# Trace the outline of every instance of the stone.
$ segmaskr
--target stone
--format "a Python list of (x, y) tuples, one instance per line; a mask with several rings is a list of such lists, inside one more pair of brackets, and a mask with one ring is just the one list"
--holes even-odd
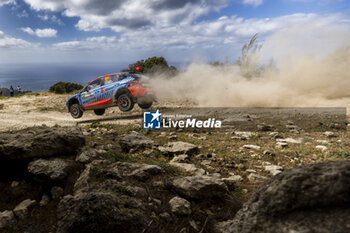
[(171, 163), (175, 163), (173, 162), (178, 163), (184, 163), (189, 162), (189, 156), (185, 154), (181, 154), (183, 155), (178, 155), (173, 157), (170, 162)]
[(9, 225), (15, 222), (15, 217), (13, 213), (13, 211), (7, 210), (0, 212), (0, 229), (1, 229), (8, 226)]
[(169, 213), (165, 212), (164, 212), (159, 215), (164, 221), (169, 223), (170, 221), (171, 223), (172, 219)]
[(44, 194), (43, 195), (40, 202), (39, 203), (40, 206), (45, 206), (49, 203), (50, 199), (48, 195)]
[(15, 159), (23, 159), (39, 158), (59, 156), (66, 155), (64, 156), (72, 155), (76, 155), (77, 151), (85, 144), (85, 138), (80, 128), (71, 126), (67, 127), (55, 127), (37, 126), (24, 129), (0, 133), (0, 158)]
[(97, 157), (97, 154), (96, 149), (90, 149), (88, 150), (82, 151), (76, 158), (75, 160), (78, 162), (85, 163), (91, 162), (91, 160)]
[(328, 151), (328, 148), (326, 146), (322, 145), (316, 145), (315, 147), (316, 149), (321, 151), (324, 152)]
[(175, 142), (170, 142), (163, 146), (159, 146), (158, 148), (163, 154), (171, 156), (181, 154), (193, 155), (199, 152), (199, 147), (196, 145), (190, 143), (179, 141)]
[(155, 146), (155, 142), (142, 134), (134, 131), (133, 131), (128, 134), (125, 134), (119, 141), (119, 143), (121, 147), (124, 152), (128, 152), (132, 149), (135, 151), (142, 150), (148, 148), (153, 148), (151, 147)]
[(274, 176), (282, 172), (283, 171), (283, 167), (276, 165), (265, 165), (264, 168), (264, 170), (270, 172), (270, 174)]
[(215, 197), (223, 197), (228, 193), (228, 189), (225, 183), (219, 179), (214, 177), (204, 175), (202, 176), (195, 176), (179, 177), (172, 179), (166, 183), (166, 186), (182, 197), (190, 199), (200, 199), (202, 200)]
[(254, 173), (250, 173), (247, 178), (248, 178), (249, 181), (255, 183), (265, 182), (267, 179), (267, 178), (258, 174)]
[(13, 211), (16, 216), (21, 219), (23, 219), (27, 217), (29, 210), (32, 207), (36, 204), (36, 202), (35, 200), (27, 199), (23, 201), (16, 206)]
[(71, 166), (71, 163), (59, 158), (54, 158), (56, 159), (40, 159), (30, 162), (28, 166), (28, 171), (36, 176), (40, 179), (40, 178), (49, 179), (54, 181), (58, 181), (62, 180), (66, 178), (68, 174), (67, 172)]
[(169, 202), (169, 204), (171, 208), (172, 213), (182, 216), (186, 216), (191, 214), (191, 206), (190, 202), (183, 198), (176, 196), (177, 197), (173, 197)]
[(197, 175), (203, 175), (205, 174), (205, 170), (201, 168), (197, 168), (194, 164), (184, 163), (173, 162), (169, 162), (170, 165), (175, 167), (179, 168), (179, 169), (192, 174)]
[(54, 200), (59, 198), (63, 196), (64, 192), (63, 188), (56, 186), (55, 186), (51, 188), (51, 196), (53, 200), (54, 198)]
[(219, 232), (227, 233), (272, 232), (349, 232), (350, 228), (349, 224), (350, 220), (349, 209), (350, 197), (350, 161), (346, 160), (344, 161), (331, 161), (298, 167), (287, 170), (269, 180), (258, 190), (251, 197), (236, 214), (234, 219), (219, 224), (218, 228)]
[(328, 138), (338, 137), (337, 136), (333, 131), (326, 131), (322, 134), (324, 135)]
[(260, 146), (254, 145), (243, 145), (243, 148), (248, 149), (260, 150), (262, 148)]
[(12, 181), (11, 184), (11, 188), (14, 188), (19, 186), (19, 182), (17, 181)]
[(156, 175), (164, 173), (164, 170), (160, 167), (156, 165), (152, 165), (144, 164), (139, 168), (138, 168), (131, 172), (128, 176), (129, 176), (141, 181), (145, 181), (149, 179), (154, 175)]
[(300, 144), (302, 143), (302, 139), (301, 138), (297, 139), (289, 138), (285, 138), (283, 139), (276, 139), (277, 142), (289, 143), (294, 144)]
[(271, 131), (275, 128), (274, 127), (273, 125), (264, 124), (261, 124), (257, 125), (258, 132), (259, 131), (265, 131), (263, 132)]
[(277, 142), (276, 145), (276, 147), (281, 149), (284, 148), (288, 147), (288, 144), (285, 142)]

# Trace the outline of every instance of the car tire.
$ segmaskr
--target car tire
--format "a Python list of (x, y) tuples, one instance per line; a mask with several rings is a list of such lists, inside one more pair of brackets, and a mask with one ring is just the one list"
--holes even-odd
[(117, 99), (118, 106), (121, 111), (126, 112), (130, 111), (132, 110), (134, 106), (134, 102), (130, 94), (121, 94)]
[(138, 106), (143, 109), (148, 109), (152, 106), (153, 102), (141, 102), (143, 103), (138, 103)]
[(79, 105), (80, 104), (73, 104), (70, 106), (70, 110), (69, 108), (72, 117), (76, 119), (79, 118), (81, 118), (83, 114), (83, 112)]
[(96, 115), (103, 115), (105, 113), (105, 109), (95, 109), (94, 112)]

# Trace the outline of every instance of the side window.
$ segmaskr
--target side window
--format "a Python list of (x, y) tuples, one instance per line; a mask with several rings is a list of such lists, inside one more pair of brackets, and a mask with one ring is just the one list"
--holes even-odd
[(114, 79), (115, 75), (109, 75), (111, 76), (107, 76), (103, 78), (104, 80), (104, 85), (107, 85), (112, 83), (115, 82)]
[(87, 88), (88, 91), (92, 90), (101, 86), (102, 82), (101, 84), (101, 79), (102, 78), (98, 79), (89, 84), (89, 86)]

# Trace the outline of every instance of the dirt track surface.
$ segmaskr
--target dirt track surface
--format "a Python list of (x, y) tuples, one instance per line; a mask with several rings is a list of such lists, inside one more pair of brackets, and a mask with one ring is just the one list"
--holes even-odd
[[(132, 112), (123, 113), (116, 107), (107, 109), (103, 116), (97, 116), (91, 111), (84, 112), (83, 118), (77, 119), (73, 119), (66, 110), (65, 105), (70, 95), (57, 95), (49, 93), (40, 93), (40, 95), (27, 95), (18, 97), (6, 98), (0, 99), (0, 131), (25, 128), (30, 126), (43, 125), (52, 126), (57, 125), (66, 126), (79, 124), (82, 125), (92, 123), (95, 121), (100, 121), (105, 123), (122, 124), (122, 125), (129, 124), (141, 123), (142, 115), (142, 110), (136, 104)], [(236, 128), (242, 127), (246, 130), (256, 126), (255, 123), (260, 123), (276, 124), (277, 121), (285, 123), (289, 120), (295, 122), (301, 121), (306, 125), (314, 125), (321, 121), (318, 116), (319, 116), (320, 109), (310, 109), (297, 112), (293, 109), (279, 109), (271, 110), (263, 108), (249, 109), (242, 108), (230, 109), (213, 109), (203, 108), (195, 111), (191, 108), (195, 104), (188, 102), (161, 101), (153, 104), (152, 109), (159, 109), (165, 114), (191, 114), (195, 116), (196, 113), (207, 117), (220, 115), (227, 122), (232, 123)], [(326, 115), (330, 122), (335, 121), (331, 110), (327, 110)], [(247, 116), (254, 120), (253, 121), (247, 120)], [(341, 110), (337, 109), (338, 113), (342, 114)]]

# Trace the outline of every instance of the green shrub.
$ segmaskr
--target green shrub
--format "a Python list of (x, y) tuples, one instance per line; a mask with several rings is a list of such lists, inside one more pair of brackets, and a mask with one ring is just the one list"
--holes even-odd
[(68, 82), (58, 82), (50, 87), (49, 91), (58, 94), (70, 93), (77, 90), (81, 90), (83, 87), (82, 85), (74, 83)]

